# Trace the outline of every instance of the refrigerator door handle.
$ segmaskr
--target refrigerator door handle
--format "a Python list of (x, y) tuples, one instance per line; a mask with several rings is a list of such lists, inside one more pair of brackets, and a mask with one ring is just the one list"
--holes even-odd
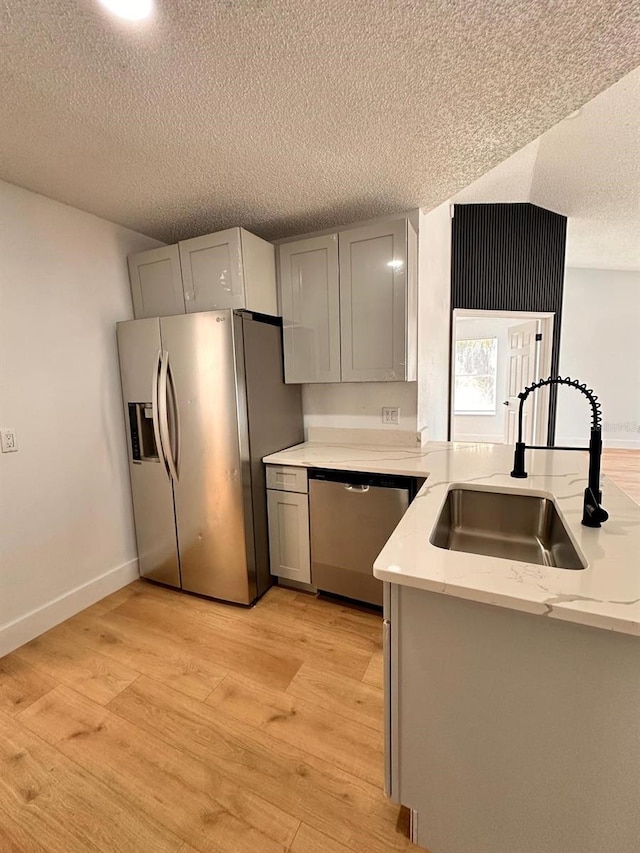
[(152, 393), (152, 419), (154, 438), (159, 457), (163, 460), (168, 476), (169, 470), (163, 445), (159, 421), (159, 374), (163, 357), (163, 350), (158, 350), (157, 356), (154, 364), (151, 389)]
[(174, 459), (171, 444), (168, 416), (168, 401), (167, 397), (168, 393), (169, 355), (168, 351), (163, 350), (161, 361), (158, 393), (159, 399), (159, 406), (158, 404), (160, 432), (164, 449), (164, 454), (169, 471), (170, 476), (176, 484), (179, 478), (175, 460)]
[(168, 356), (167, 363), (168, 369), (167, 373), (168, 379), (168, 390), (170, 394), (171, 406), (171, 420), (175, 433), (175, 458), (176, 480), (179, 476), (181, 449), (181, 432), (177, 393), (174, 376)]

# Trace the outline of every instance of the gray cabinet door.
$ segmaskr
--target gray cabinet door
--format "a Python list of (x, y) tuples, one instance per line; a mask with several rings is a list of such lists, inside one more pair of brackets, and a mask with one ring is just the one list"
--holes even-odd
[(407, 379), (407, 222), (399, 219), (387, 221), (339, 233), (340, 273), (341, 351), (342, 381), (394, 381)]
[(134, 315), (136, 319), (173, 315), (185, 312), (179, 253), (177, 244), (130, 255), (128, 260)]
[(267, 489), (270, 562), (271, 574), (277, 576), (308, 584), (311, 583), (310, 560), (309, 523), (308, 496), (304, 494)]
[(285, 382), (292, 383), (340, 382), (340, 327), (337, 235), (332, 234), (280, 245), (278, 249), (280, 286), (284, 344)]
[(187, 313), (221, 309), (239, 309), (245, 307), (240, 228), (232, 228), (212, 234), (190, 239), (179, 243), (185, 304)]

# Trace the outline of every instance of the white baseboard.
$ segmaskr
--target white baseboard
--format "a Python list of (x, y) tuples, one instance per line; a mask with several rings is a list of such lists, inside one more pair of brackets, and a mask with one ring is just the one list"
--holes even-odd
[(5, 655), (110, 594), (139, 578), (138, 560), (134, 559), (103, 574), (75, 588), (17, 619), (0, 627), (0, 657)]
[(468, 443), (481, 443), (504, 444), (504, 434), (464, 434), (456, 433), (455, 436), (454, 441)]
[(603, 441), (603, 447), (605, 450), (609, 448), (612, 449), (625, 449), (640, 450), (640, 438), (633, 440), (625, 440), (609, 439), (605, 438)]
[[(603, 449), (625, 449), (640, 450), (640, 434), (638, 438), (628, 439), (613, 439), (603, 435)], [(589, 441), (589, 435), (578, 437), (556, 437), (555, 444), (561, 446), (587, 446)]]

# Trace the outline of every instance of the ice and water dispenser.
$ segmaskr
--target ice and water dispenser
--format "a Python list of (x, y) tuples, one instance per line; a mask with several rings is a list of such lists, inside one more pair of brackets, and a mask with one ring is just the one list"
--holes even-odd
[(146, 461), (160, 462), (153, 424), (153, 409), (151, 403), (137, 403), (128, 402), (128, 409), (132, 454), (133, 461), (140, 463)]

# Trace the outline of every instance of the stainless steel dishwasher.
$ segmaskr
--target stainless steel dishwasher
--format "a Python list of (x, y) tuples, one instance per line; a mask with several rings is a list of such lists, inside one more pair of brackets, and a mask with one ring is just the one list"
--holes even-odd
[(309, 504), (311, 543), (311, 582), (318, 589), (376, 605), (382, 605), (383, 585), (373, 575), (373, 563), (403, 515), (422, 481), (410, 477), (317, 469), (309, 469)]

